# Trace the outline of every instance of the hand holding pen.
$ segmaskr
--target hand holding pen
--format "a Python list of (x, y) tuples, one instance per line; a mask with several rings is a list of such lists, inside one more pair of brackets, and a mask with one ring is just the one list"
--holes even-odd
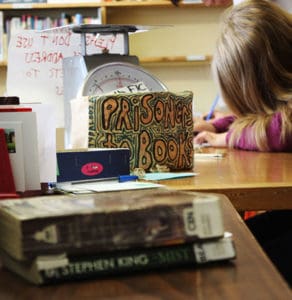
[(213, 102), (210, 110), (208, 114), (199, 119), (195, 119), (194, 122), (194, 134), (195, 136), (198, 132), (205, 131), (215, 132), (215, 129), (211, 122), (208, 122), (214, 117), (215, 113), (215, 109), (218, 103), (219, 99), (219, 95), (217, 95)]
[(215, 110), (216, 107), (218, 103), (220, 98), (218, 94), (217, 95), (213, 102), (210, 110), (208, 114), (207, 115), (205, 120), (208, 121), (212, 118), (213, 118)]
[(216, 132), (215, 128), (212, 123), (214, 120), (218, 119), (223, 118), (230, 115), (230, 113), (218, 111), (216, 108), (220, 99), (220, 95), (217, 95), (214, 100), (211, 107), (209, 112), (201, 117), (199, 118), (195, 118), (194, 121), (194, 135), (196, 135), (200, 132), (203, 131)]

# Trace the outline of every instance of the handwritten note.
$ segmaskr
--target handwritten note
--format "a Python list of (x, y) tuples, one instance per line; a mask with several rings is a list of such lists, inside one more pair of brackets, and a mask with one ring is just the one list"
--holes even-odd
[[(40, 102), (54, 104), (56, 113), (56, 123), (57, 127), (64, 127), (63, 78), (63, 71), (62, 62), (65, 57), (77, 56), (81, 56), (81, 39), (79, 34), (74, 34), (68, 26), (64, 28), (59, 28), (49, 31), (39, 31), (23, 30), (12, 35), (10, 41), (8, 51), (7, 92), (7, 95), (20, 97), (21, 103)], [(97, 53), (102, 53), (105, 49), (110, 53), (119, 53), (123, 54), (124, 50), (123, 35), (95, 35), (87, 34), (86, 39), (87, 56)]]

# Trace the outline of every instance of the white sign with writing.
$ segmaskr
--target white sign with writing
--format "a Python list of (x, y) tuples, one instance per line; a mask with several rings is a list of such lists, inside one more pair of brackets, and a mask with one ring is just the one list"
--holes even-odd
[[(62, 64), (63, 58), (72, 56), (81, 55), (81, 39), (79, 34), (75, 34), (68, 28), (57, 28), (51, 31), (39, 31), (24, 30), (12, 35), (10, 41), (8, 51), (7, 93), (8, 96), (19, 96), (21, 103), (39, 102), (53, 104), (56, 112), (56, 127), (64, 127), (63, 80), (63, 73)], [(86, 37), (87, 56), (96, 53), (102, 53), (105, 49), (110, 53), (123, 53), (124, 45), (122, 35), (98, 35), (94, 36), (89, 34)]]

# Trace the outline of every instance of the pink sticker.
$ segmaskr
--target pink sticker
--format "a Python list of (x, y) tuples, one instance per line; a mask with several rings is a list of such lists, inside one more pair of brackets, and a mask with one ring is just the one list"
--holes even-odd
[(103, 165), (99, 163), (95, 162), (91, 162), (82, 166), (81, 171), (84, 175), (89, 176), (94, 176), (100, 174), (103, 170)]

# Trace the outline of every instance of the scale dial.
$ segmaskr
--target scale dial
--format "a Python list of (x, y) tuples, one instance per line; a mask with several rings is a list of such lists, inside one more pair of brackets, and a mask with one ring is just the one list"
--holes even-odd
[(153, 92), (166, 91), (167, 89), (165, 85), (160, 81), (156, 77), (149, 73), (141, 67), (130, 63), (120, 62), (112, 62), (110, 63), (106, 63), (97, 67), (88, 73), (85, 79), (82, 87), (81, 92), (83, 96), (94, 95), (99, 95), (107, 93), (118, 89), (127, 86), (134, 84), (138, 82), (143, 82), (148, 89)]

